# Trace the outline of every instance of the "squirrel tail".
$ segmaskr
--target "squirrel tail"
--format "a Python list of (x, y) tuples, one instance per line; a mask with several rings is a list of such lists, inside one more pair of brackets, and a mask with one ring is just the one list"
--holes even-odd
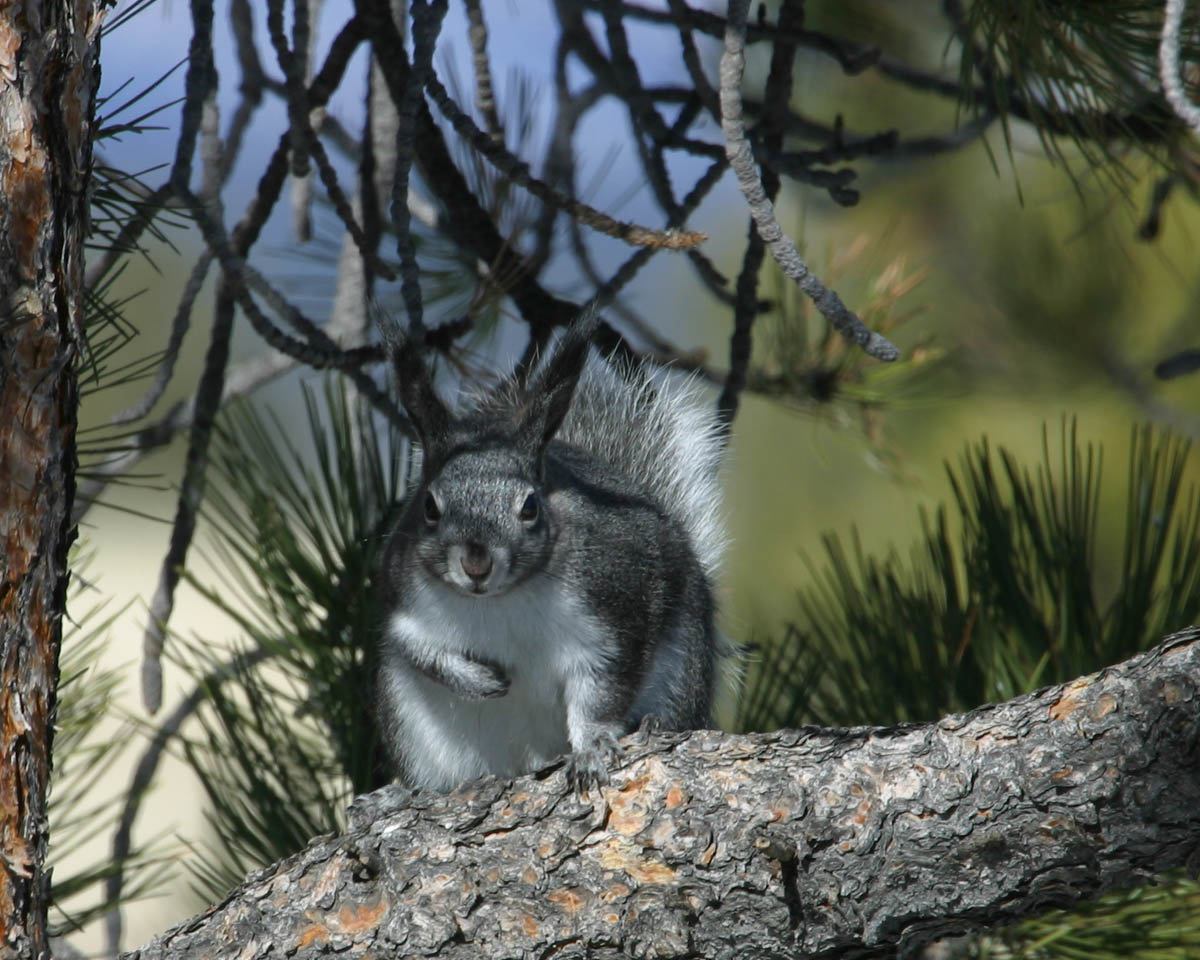
[(593, 354), (589, 359), (557, 438), (594, 454), (643, 486), (658, 504), (683, 527), (706, 574), (714, 579), (727, 543), (722, 518), (718, 474), (724, 442), (716, 410), (705, 399), (693, 377), (653, 376), (648, 368), (603, 361)]

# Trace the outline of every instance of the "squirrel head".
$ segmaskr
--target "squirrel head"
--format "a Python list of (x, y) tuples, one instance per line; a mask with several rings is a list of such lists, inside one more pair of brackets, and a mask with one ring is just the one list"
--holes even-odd
[(575, 324), (561, 337), (548, 361), (524, 387), (514, 387), (503, 403), (489, 404), (466, 416), (455, 416), (437, 395), (419, 344), (410, 336), (395, 353), (401, 400), (423, 449), (422, 480), (401, 521), (411, 536), (412, 556), (428, 576), (466, 595), (483, 596), (502, 594), (545, 566), (557, 535), (557, 523), (544, 489), (546, 449), (564, 420), (587, 357), (588, 331)]

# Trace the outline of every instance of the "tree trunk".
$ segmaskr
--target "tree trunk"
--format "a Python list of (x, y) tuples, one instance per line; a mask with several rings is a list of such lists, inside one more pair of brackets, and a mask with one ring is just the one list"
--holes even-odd
[(584, 800), (569, 793), (561, 767), (509, 782), (483, 779), (444, 797), (386, 788), (355, 801), (349, 835), (316, 839), (304, 852), (252, 876), (211, 911), (160, 936), (139, 952), (140, 960), (277, 956), (502, 957), (684, 958), (885, 956), (973, 926), (1006, 922), (1200, 862), (1200, 630), (1192, 628), (1147, 654), (1087, 678), (932, 723), (894, 728), (803, 729), (747, 737), (702, 732), (630, 737), (611, 786)]
[(47, 838), (46, 796), (55, 713), (59, 645), (67, 579), (65, 558), (75, 533), (70, 521), (74, 484), (77, 395), (75, 365), (81, 348), (84, 240), (87, 230), (87, 191), (90, 181), (92, 121), (98, 74), (100, 3), (95, 0), (0, 2), (0, 846), (6, 880), (0, 892), (0, 942), (13, 956), (47, 958), (46, 915), (50, 879), (44, 867)]

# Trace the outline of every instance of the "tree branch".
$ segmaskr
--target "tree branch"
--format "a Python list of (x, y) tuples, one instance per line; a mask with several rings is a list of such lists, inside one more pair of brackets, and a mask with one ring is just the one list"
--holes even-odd
[(800, 729), (744, 737), (703, 731), (629, 737), (611, 785), (582, 800), (569, 791), (561, 764), (513, 782), (485, 778), (444, 796), (387, 788), (356, 800), (347, 836), (316, 838), (303, 852), (258, 873), (206, 913), (161, 935), (136, 954), (141, 960), (190, 957), (313, 956), (328, 949), (393, 956), (785, 957), (887, 956), (952, 932), (1017, 919), (1200, 862), (1200, 630), (1193, 627), (1143, 655), (1085, 678), (933, 723), (892, 728)]
[(797, 283), (831, 325), (849, 340), (877, 359), (891, 361), (899, 357), (898, 349), (880, 334), (869, 330), (856, 315), (847, 308), (835, 291), (827, 287), (813, 274), (779, 224), (755, 167), (750, 146), (745, 137), (740, 90), (744, 69), (745, 19), (750, 0), (731, 0), (729, 7), (729, 25), (725, 35), (725, 49), (720, 63), (722, 124), (726, 139), (726, 152), (751, 211), (759, 235), (786, 275)]
[[(742, 267), (737, 281), (733, 331), (730, 338), (730, 357), (729, 374), (716, 403), (723, 436), (728, 439), (739, 404), (739, 397), (746, 384), (751, 353), (753, 324), (759, 312), (758, 287), (759, 274), (765, 257), (765, 244), (752, 216)], [(763, 143), (765, 153), (778, 154), (782, 149), (784, 137), (780, 119), (792, 92), (794, 64), (797, 48), (793, 42), (781, 41), (774, 45), (764, 96), (765, 109)], [(803, 6), (791, 0), (783, 0), (778, 14), (780, 29), (796, 29), (804, 24)], [(764, 199), (773, 205), (782, 186), (778, 170), (765, 165), (760, 174)]]
[(1194, 133), (1200, 133), (1200, 111), (1188, 96), (1180, 75), (1180, 33), (1185, 5), (1183, 0), (1166, 0), (1163, 25), (1159, 50), (1159, 68), (1164, 96), (1177, 116), (1184, 121)]

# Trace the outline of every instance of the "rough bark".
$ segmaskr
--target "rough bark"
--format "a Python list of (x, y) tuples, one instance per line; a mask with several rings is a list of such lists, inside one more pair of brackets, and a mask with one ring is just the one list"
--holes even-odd
[(1200, 629), (1191, 629), (1132, 661), (1079, 680), (931, 724), (893, 728), (801, 729), (745, 737), (708, 732), (630, 737), (611, 786), (584, 800), (570, 794), (560, 767), (514, 781), (476, 781), (447, 796), (412, 794), (393, 786), (358, 799), (347, 836), (318, 838), (297, 855), (254, 875), (212, 910), (161, 935), (131, 957), (151, 958), (296, 956), (483, 957), (813, 957), (886, 955), (971, 926), (1009, 921), (1200, 862)]
[(49, 955), (45, 932), (49, 877), (43, 866), (47, 840), (46, 805), (68, 548), (75, 535), (70, 519), (74, 482), (77, 392), (75, 366), (79, 351), (88, 188), (91, 165), (91, 126), (96, 88), (100, 3), (94, 0), (0, 3), (0, 852), (5, 878), (0, 890), (0, 942), (8, 955), (38, 958)]

